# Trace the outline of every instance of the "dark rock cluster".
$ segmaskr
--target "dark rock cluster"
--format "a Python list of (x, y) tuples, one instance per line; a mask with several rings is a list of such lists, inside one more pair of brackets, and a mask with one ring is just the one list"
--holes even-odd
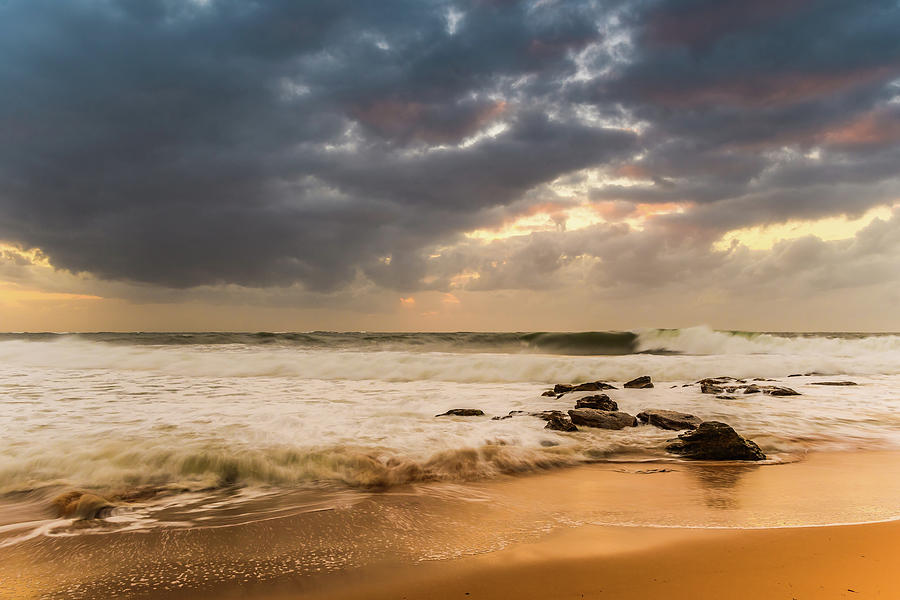
[[(536, 412), (514, 410), (503, 416), (493, 416), (492, 420), (503, 420), (521, 416), (537, 417), (546, 421), (545, 429), (563, 432), (577, 432), (579, 426), (601, 429), (618, 430), (635, 427), (642, 424), (672, 431), (687, 430), (676, 439), (670, 440), (665, 450), (688, 459), (703, 460), (765, 460), (766, 456), (755, 443), (742, 437), (727, 424), (716, 421), (705, 421), (696, 415), (658, 408), (644, 409), (636, 417), (620, 410), (617, 403), (606, 394), (595, 394), (590, 392), (618, 389), (610, 383), (596, 381), (578, 384), (557, 384), (550, 390), (545, 391), (542, 396), (560, 398), (565, 396), (574, 400), (574, 407), (565, 412), (553, 409)], [(761, 384), (774, 381), (758, 377), (748, 384), (746, 380), (730, 377), (715, 377), (700, 380), (685, 386), (698, 385), (703, 394), (714, 394), (721, 399), (736, 399), (735, 393), (780, 396), (799, 395), (795, 390), (782, 386)], [(630, 389), (653, 389), (652, 377), (644, 375), (625, 383), (622, 387)], [(483, 411), (476, 409), (452, 409), (437, 416), (484, 416)], [(815, 385), (856, 385), (852, 382), (820, 382)]]

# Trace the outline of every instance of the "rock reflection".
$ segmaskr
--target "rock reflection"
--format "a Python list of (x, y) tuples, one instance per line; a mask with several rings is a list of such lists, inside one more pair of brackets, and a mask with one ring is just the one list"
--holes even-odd
[(703, 495), (704, 502), (707, 507), (724, 510), (735, 510), (740, 508), (740, 496), (738, 488), (744, 476), (759, 468), (759, 465), (749, 464), (745, 465), (693, 465), (686, 471), (692, 475), (698, 483)]

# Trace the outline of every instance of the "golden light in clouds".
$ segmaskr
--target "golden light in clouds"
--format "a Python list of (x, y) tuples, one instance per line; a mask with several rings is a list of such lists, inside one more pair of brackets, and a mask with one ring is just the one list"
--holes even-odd
[(23, 262), (35, 266), (52, 268), (46, 255), (40, 249), (36, 248), (25, 249), (5, 243), (0, 242), (0, 258), (11, 259), (17, 262)]
[(790, 221), (785, 223), (739, 229), (728, 232), (713, 245), (714, 250), (726, 251), (735, 243), (754, 250), (768, 250), (780, 241), (810, 236), (814, 236), (826, 241), (848, 239), (877, 219), (891, 219), (893, 207), (882, 206), (871, 209), (859, 218), (849, 219), (845, 216), (806, 221)]
[(401, 297), (400, 300), (401, 305), (405, 307), (411, 307), (415, 305), (415, 298), (413, 297)]
[(4, 282), (0, 282), (0, 304), (6, 304), (20, 302), (82, 300), (102, 300), (102, 297), (92, 295), (56, 292), (48, 292), (35, 289), (24, 288), (15, 284)]
[(466, 269), (450, 278), (450, 287), (457, 288), (462, 287), (471, 280), (479, 279), (482, 276), (478, 272)]
[(486, 242), (547, 231), (573, 231), (604, 223), (625, 223), (634, 229), (641, 230), (648, 219), (660, 215), (678, 213), (682, 213), (691, 205), (683, 203), (645, 203), (630, 205), (625, 208), (614, 202), (602, 202), (598, 203), (584, 203), (568, 207), (560, 205), (540, 205), (538, 210), (515, 218), (497, 228), (475, 230), (465, 234), (467, 238)]
[[(100, 296), (87, 294), (47, 291), (8, 281), (0, 281), (0, 305), (13, 305), (21, 303), (53, 301), (86, 301), (102, 300)], [(5, 243), (0, 243), (0, 260), (5, 260), (26, 268), (35, 268), (42, 271), (53, 272), (53, 268), (45, 254), (38, 248), (24, 249), (20, 247)]]

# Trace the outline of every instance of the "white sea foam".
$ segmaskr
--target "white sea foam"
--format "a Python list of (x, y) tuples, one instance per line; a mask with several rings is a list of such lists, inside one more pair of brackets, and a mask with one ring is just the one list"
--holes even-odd
[[(683, 354), (639, 354), (588, 356), (459, 351), (382, 350), (246, 344), (141, 345), (104, 343), (73, 337), (44, 341), (0, 340), (0, 493), (57, 484), (119, 490), (141, 484), (202, 486), (233, 482), (294, 486), (325, 479), (365, 487), (421, 480), (489, 477), (594, 459), (664, 458), (664, 443), (673, 433), (646, 427), (615, 432), (590, 429), (567, 435), (544, 430), (544, 421), (528, 416), (495, 421), (489, 418), (517, 410), (569, 409), (571, 401), (539, 396), (548, 384), (601, 379), (617, 383), (648, 373), (658, 384), (653, 390), (618, 390), (609, 393), (622, 409), (633, 414), (647, 407), (669, 408), (728, 422), (778, 460), (805, 449), (900, 448), (900, 343), (897, 336), (845, 337), (795, 337), (723, 333), (695, 327), (687, 330), (639, 332), (636, 351), (663, 349)], [(722, 400), (680, 384), (713, 375), (778, 378), (804, 395), (781, 399), (758, 395)], [(481, 408), (489, 416), (472, 418), (433, 417), (454, 406)], [(809, 385), (822, 378), (853, 379), (861, 386), (832, 388)], [(787, 378), (790, 374), (811, 372), (828, 375)]]

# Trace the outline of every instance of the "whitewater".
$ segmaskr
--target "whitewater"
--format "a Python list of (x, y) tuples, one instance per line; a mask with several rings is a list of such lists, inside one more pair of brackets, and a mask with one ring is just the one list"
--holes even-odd
[[(168, 486), (189, 491), (224, 485), (300, 487), (330, 482), (354, 488), (383, 488), (414, 481), (483, 479), (590, 461), (640, 460), (671, 461), (663, 446), (674, 433), (646, 426), (618, 431), (583, 429), (575, 434), (548, 431), (543, 420), (526, 416), (493, 420), (512, 411), (565, 410), (572, 407), (567, 399), (540, 396), (552, 384), (602, 380), (621, 388), (608, 392), (622, 410), (634, 414), (646, 408), (669, 408), (728, 423), (743, 435), (756, 441), (775, 463), (809, 452), (900, 448), (900, 336), (883, 334), (760, 334), (697, 329), (565, 334), (335, 334), (4, 334), (0, 346), (0, 494), (75, 487), (106, 493), (144, 486)], [(803, 395), (784, 398), (757, 395), (721, 400), (688, 384), (705, 377), (773, 378)], [(622, 381), (649, 374), (656, 384), (652, 390), (621, 389)], [(450, 408), (479, 408), (485, 417), (434, 417)], [(849, 387), (817, 386), (813, 383), (850, 379), (859, 385)]]

